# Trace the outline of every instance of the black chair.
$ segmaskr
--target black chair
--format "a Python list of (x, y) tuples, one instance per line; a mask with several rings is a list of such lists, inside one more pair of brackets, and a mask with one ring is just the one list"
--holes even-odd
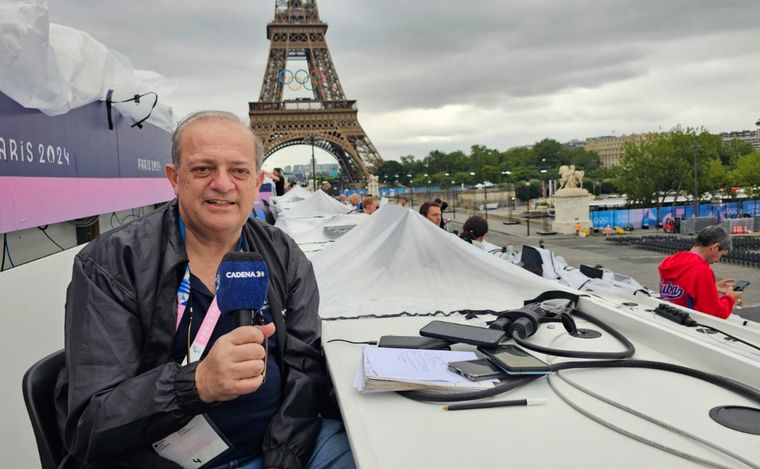
[(65, 453), (61, 439), (58, 432), (54, 401), (54, 389), (58, 374), (65, 364), (64, 350), (60, 350), (40, 360), (27, 370), (22, 379), (22, 391), (27, 410), (31, 421), (38, 448), (42, 469), (55, 469), (62, 460)]

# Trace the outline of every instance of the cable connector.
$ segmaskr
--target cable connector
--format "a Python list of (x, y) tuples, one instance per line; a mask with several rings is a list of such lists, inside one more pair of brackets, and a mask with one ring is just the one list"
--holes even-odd
[(697, 327), (697, 321), (692, 318), (688, 313), (666, 304), (661, 304), (653, 311), (657, 314), (667, 319), (687, 327)]

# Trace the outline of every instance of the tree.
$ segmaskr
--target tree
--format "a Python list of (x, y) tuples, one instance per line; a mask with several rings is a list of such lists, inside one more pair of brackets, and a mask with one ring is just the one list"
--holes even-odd
[(391, 183), (396, 180), (397, 175), (400, 181), (403, 174), (405, 177), (404, 169), (401, 163), (397, 161), (391, 160), (385, 160), (382, 164), (377, 167), (374, 174), (379, 177), (381, 181), (387, 181)]
[(587, 172), (596, 169), (600, 167), (600, 160), (599, 155), (595, 152), (586, 150), (582, 148), (572, 148), (568, 153), (569, 163), (575, 165), (577, 169), (586, 171)]
[[(705, 129), (683, 128), (679, 126), (667, 133), (657, 134), (638, 143), (629, 142), (625, 144), (621, 162), (620, 175), (617, 181), (620, 188), (627, 193), (629, 200), (649, 205), (654, 198), (656, 208), (659, 209), (668, 195), (674, 196), (674, 202), (679, 195), (687, 193), (698, 199), (701, 193), (715, 188), (713, 184), (720, 183), (721, 174), (713, 162), (720, 162), (718, 157), (721, 144), (720, 137), (710, 134)], [(695, 168), (697, 175), (697, 185), (694, 181)]]
[(557, 168), (561, 165), (569, 163), (566, 147), (555, 140), (547, 138), (535, 144), (532, 150), (533, 154), (533, 164), (543, 167), (541, 169)]
[(749, 154), (739, 156), (735, 168), (731, 173), (731, 179), (737, 184), (743, 187), (746, 192), (754, 196), (760, 195), (760, 151), (756, 151)]
[(722, 143), (719, 153), (719, 157), (723, 165), (727, 166), (731, 166), (735, 165), (737, 160), (740, 156), (752, 153), (753, 149), (751, 143), (737, 139), (733, 139)]

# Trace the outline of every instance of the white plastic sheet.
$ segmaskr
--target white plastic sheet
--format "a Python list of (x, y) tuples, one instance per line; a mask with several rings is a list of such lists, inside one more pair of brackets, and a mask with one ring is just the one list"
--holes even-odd
[[(113, 101), (118, 101), (151, 91), (158, 93), (160, 98), (174, 88), (172, 84), (155, 72), (134, 70), (129, 59), (114, 51), (110, 50), (87, 33), (65, 26), (49, 23), (47, 2), (43, 0), (21, 0), (16, 2), (0, 3), (0, 91), (27, 108), (38, 109), (48, 115), (59, 115), (93, 102), (105, 100), (109, 88), (114, 90)], [(154, 99), (147, 96), (138, 104), (133, 103), (115, 104), (117, 110), (135, 121), (142, 120), (149, 112)], [(176, 121), (171, 109), (159, 99), (159, 105), (153, 110), (149, 122), (170, 132), (174, 130)]]
[(320, 288), (320, 314), (323, 318), (395, 315), (405, 311), (414, 314), (432, 313), (437, 310), (450, 311), (461, 309), (485, 309), (504, 310), (522, 306), (524, 300), (532, 298), (547, 290), (568, 290), (561, 285), (539, 277), (482, 250), (441, 229), (413, 211), (395, 206), (387, 206), (380, 209), (329, 247), (311, 256)]
[(351, 208), (342, 204), (324, 192), (319, 190), (309, 195), (305, 200), (292, 205), (288, 210), (279, 212), (277, 217), (299, 218), (329, 217), (340, 214), (346, 214), (352, 210)]

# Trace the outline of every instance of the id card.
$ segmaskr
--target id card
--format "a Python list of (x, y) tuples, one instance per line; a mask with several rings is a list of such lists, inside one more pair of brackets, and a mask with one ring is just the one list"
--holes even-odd
[(197, 469), (229, 449), (229, 445), (222, 439), (209, 422), (205, 414), (201, 414), (194, 417), (191, 421), (178, 431), (152, 444), (153, 448), (159, 455), (176, 463), (187, 469)]

